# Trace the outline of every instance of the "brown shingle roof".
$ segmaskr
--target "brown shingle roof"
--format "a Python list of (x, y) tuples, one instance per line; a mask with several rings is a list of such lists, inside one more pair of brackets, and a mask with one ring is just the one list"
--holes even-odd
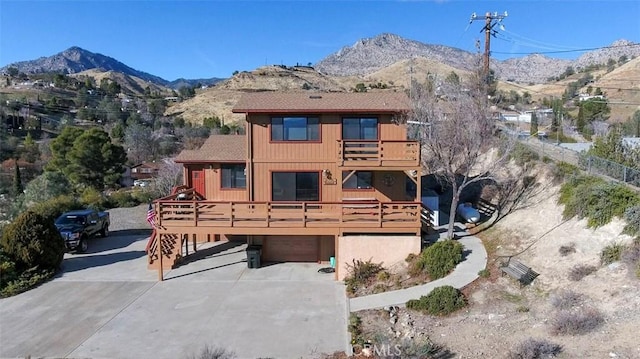
[(358, 93), (308, 93), (256, 92), (258, 93), (244, 93), (233, 109), (233, 113), (390, 113), (405, 112), (410, 110), (410, 104), (408, 98), (404, 93), (392, 92)]
[(176, 157), (175, 161), (183, 163), (186, 162), (233, 162), (246, 161), (246, 143), (244, 135), (211, 135), (198, 150), (184, 150)]

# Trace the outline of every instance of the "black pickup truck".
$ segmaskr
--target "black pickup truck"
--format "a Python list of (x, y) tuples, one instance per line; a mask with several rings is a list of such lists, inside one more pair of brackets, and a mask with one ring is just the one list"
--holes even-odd
[(89, 209), (66, 212), (56, 219), (55, 224), (57, 228), (64, 240), (67, 251), (85, 252), (88, 248), (88, 239), (98, 234), (103, 237), (107, 237), (109, 232), (110, 218), (108, 212), (100, 212)]

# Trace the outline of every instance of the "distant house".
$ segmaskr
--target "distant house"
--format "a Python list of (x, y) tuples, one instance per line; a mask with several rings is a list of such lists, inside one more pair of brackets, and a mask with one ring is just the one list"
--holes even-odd
[(523, 114), (519, 112), (515, 111), (502, 111), (500, 114), (500, 120), (509, 122), (513, 122), (530, 123), (531, 121), (531, 113), (525, 113)]
[(160, 168), (160, 164), (155, 162), (145, 162), (132, 166), (130, 171), (131, 173), (131, 177), (134, 181), (140, 179), (148, 179), (156, 177)]
[(586, 93), (582, 93), (580, 94), (579, 95), (579, 101), (581, 102), (589, 100), (596, 99), (606, 100), (606, 99), (604, 95), (591, 95)]

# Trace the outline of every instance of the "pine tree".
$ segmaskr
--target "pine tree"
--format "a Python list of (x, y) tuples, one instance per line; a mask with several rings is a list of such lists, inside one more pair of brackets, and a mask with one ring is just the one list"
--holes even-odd
[(17, 159), (15, 160), (14, 161), (14, 168), (13, 189), (13, 193), (15, 197), (17, 197), (21, 194), (22, 194), (24, 189), (22, 184), (20, 171)]

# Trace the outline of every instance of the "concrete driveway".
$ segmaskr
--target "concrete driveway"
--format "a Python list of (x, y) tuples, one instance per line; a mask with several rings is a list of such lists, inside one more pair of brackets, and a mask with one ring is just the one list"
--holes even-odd
[(257, 269), (247, 269), (245, 246), (228, 243), (199, 250), (199, 259), (166, 273), (164, 282), (157, 282), (157, 272), (147, 270), (145, 253), (146, 233), (119, 231), (106, 238), (97, 238), (92, 241), (88, 253), (80, 255), (65, 255), (63, 272), (55, 279), (35, 289), (17, 296), (0, 300), (0, 358), (47, 357), (90, 358), (186, 358), (196, 354), (207, 345), (235, 352), (237, 358), (312, 358), (324, 353), (346, 350), (348, 345), (346, 297), (343, 285), (332, 280), (334, 275), (318, 273), (319, 265), (304, 263), (273, 264)]

